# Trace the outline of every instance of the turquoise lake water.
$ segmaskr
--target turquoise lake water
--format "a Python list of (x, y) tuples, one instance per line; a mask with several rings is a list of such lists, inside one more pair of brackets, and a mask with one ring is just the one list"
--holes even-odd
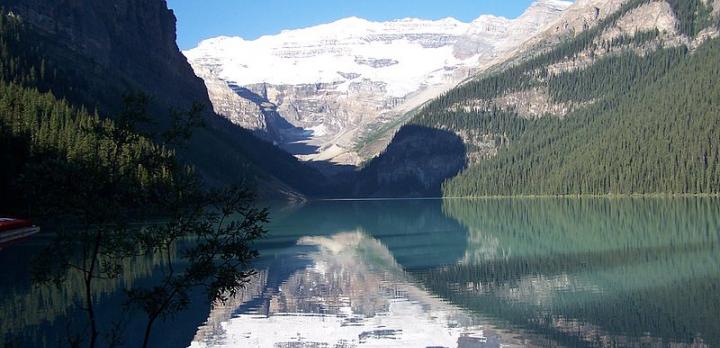
[[(154, 343), (158, 347), (547, 347), (720, 347), (720, 198), (544, 199), (341, 201), (323, 201), (294, 205), (273, 205), (268, 237), (257, 244), (261, 254), (254, 264), (259, 274), (237, 297), (222, 305), (204, 303), (199, 293), (191, 310), (158, 326)], [(58, 288), (32, 288), (26, 273), (31, 255), (50, 238), (44, 235), (0, 251), (0, 335), (9, 346), (54, 347), (84, 317), (75, 305), (80, 293), (76, 280), (70, 279)], [(124, 320), (128, 346), (136, 346), (137, 335), (133, 335), (143, 324), (132, 311), (117, 311), (123, 300), (122, 287), (153, 279), (154, 260), (147, 258), (129, 263), (122, 281), (102, 286), (97, 295), (104, 326)]]

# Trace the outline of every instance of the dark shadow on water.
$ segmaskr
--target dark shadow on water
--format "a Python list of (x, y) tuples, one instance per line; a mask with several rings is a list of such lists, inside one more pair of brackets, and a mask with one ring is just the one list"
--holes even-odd
[[(275, 218), (270, 227), (272, 231), (271, 236), (257, 245), (262, 249), (269, 249), (268, 244), (279, 245), (285, 242), (291, 243), (304, 236), (332, 236), (339, 233), (360, 231), (379, 241), (391, 251), (396, 260), (406, 268), (428, 267), (456, 262), (462, 258), (467, 247), (467, 229), (455, 220), (444, 215), (441, 208), (442, 200), (414, 200), (410, 201), (317, 201), (285, 213), (274, 213)], [(423, 253), (429, 257), (419, 259), (413, 253)], [(271, 252), (265, 252), (262, 257), (275, 257)]]
[[(489, 319), (500, 327), (535, 333), (547, 339), (547, 346), (593, 347), (598, 346), (667, 346), (674, 342), (688, 345), (700, 336), (711, 347), (720, 345), (720, 323), (716, 319), (720, 304), (720, 199), (574, 199), (339, 201), (318, 201), (303, 205), (274, 207), (272, 211), (271, 233), (256, 245), (262, 252), (255, 265), (266, 276), (257, 296), (228, 309), (229, 314), (264, 313), (279, 288), (295, 275), (314, 265), (311, 256), (319, 250), (317, 246), (298, 243), (299, 239), (310, 236), (331, 238), (343, 233), (358, 233), (380, 246), (425, 290), (463, 309)], [(0, 269), (0, 316), (0, 333), (21, 339), (20, 344), (46, 339), (51, 347), (62, 336), (65, 320), (78, 314), (73, 308), (77, 289), (70, 283), (64, 292), (44, 293), (31, 289), (27, 274), (29, 257), (48, 240), (45, 235), (0, 252), (0, 264), (13, 264), (12, 269)], [(156, 346), (185, 347), (209, 314), (209, 306), (200, 298), (194, 299), (198, 305), (190, 311), (158, 327)], [(110, 320), (122, 298), (122, 293), (112, 288), (99, 295), (100, 311)], [(136, 261), (127, 281), (143, 283), (152, 279), (153, 259)], [(143, 321), (139, 321), (128, 328), (135, 331)]]
[[(24, 242), (0, 251), (0, 263), (9, 267), (3, 267), (0, 273), (0, 339), (6, 344), (2, 347), (68, 347), (67, 339), (68, 333), (86, 332), (85, 313), (80, 307), (83, 292), (81, 279), (72, 276), (60, 285), (34, 286), (30, 279), (32, 257), (54, 238), (50, 227), (46, 231)], [(122, 288), (125, 283), (140, 286), (149, 286), (157, 283), (159, 275), (155, 274), (157, 260), (141, 257), (130, 261), (121, 281), (113, 283), (98, 281), (94, 295), (96, 304), (95, 308), (99, 326), (105, 332), (118, 322), (124, 327), (124, 346), (132, 347), (141, 345), (146, 321), (145, 313), (136, 309), (122, 310), (125, 298)], [(181, 314), (177, 320), (159, 321), (150, 342), (152, 347), (186, 347), (193, 337), (198, 327), (206, 320), (210, 306), (201, 290), (190, 293), (191, 304), (189, 309)], [(101, 341), (100, 346), (106, 345), (106, 341)]]
[[(365, 202), (323, 202), (275, 213), (270, 227), (273, 232), (256, 246), (262, 251), (255, 267), (267, 277), (260, 295), (232, 309), (235, 314), (259, 311), (267, 307), (272, 294), (293, 275), (312, 265), (312, 261), (305, 256), (318, 250), (316, 246), (298, 245), (298, 239), (307, 236), (333, 236), (340, 233), (363, 233), (385, 245), (400, 263), (410, 268), (424, 268), (454, 262), (461, 258), (466, 247), (467, 235), (465, 228), (441, 212), (441, 201), (391, 202), (369, 201)], [(49, 241), (51, 228), (47, 228), (45, 233), (12, 248), (0, 251), (0, 263), (14, 267), (0, 269), (0, 318), (0, 334), (8, 343), (11, 339), (21, 347), (54, 347), (65, 338), (65, 325), (73, 321), (82, 321), (84, 313), (76, 307), (82, 292), (80, 283), (71, 279), (58, 290), (32, 287), (29, 277), (29, 266), (31, 257)], [(186, 347), (210, 313), (210, 307), (199, 292), (193, 294), (191, 309), (168, 321), (159, 323), (153, 337), (152, 347)], [(101, 325), (105, 329), (116, 319), (132, 317), (127, 327), (127, 346), (135, 346), (143, 331), (144, 314), (139, 312), (119, 312), (125, 295), (117, 284), (99, 289), (97, 311), (103, 318)], [(123, 281), (135, 284), (150, 284), (155, 277), (153, 270), (156, 260), (142, 258), (131, 262)], [(426, 258), (417, 258), (417, 252), (425, 254)]]

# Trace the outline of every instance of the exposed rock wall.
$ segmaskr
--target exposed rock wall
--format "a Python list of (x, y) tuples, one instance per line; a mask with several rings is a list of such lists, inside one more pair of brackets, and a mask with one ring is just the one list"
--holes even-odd
[(609, 15), (617, 11), (626, 0), (577, 0), (574, 4), (567, 9), (557, 20), (548, 24), (541, 33), (531, 38), (520, 47), (516, 54), (519, 57), (551, 47), (564, 40), (571, 38), (584, 31), (593, 27)]
[[(149, 111), (153, 119), (147, 127), (156, 132), (164, 131), (173, 121), (171, 110), (185, 110), (194, 102), (211, 105), (204, 82), (195, 73), (176, 43), (176, 18), (164, 0), (6, 0), (2, 2), (5, 11), (11, 12), (27, 24), (36, 48), (60, 78), (47, 83), (49, 89), (57, 96), (69, 100), (75, 105), (82, 105), (107, 117), (115, 116), (123, 106), (123, 95), (129, 92), (143, 92), (150, 97)], [(188, 146), (178, 149), (178, 158), (194, 167), (209, 185), (246, 184), (257, 184), (258, 191), (267, 196), (275, 196), (279, 191), (284, 196), (299, 196), (298, 192), (321, 191), (324, 176), (300, 163), (293, 157), (269, 144), (254, 137), (252, 133), (207, 110), (203, 115), (206, 127), (195, 130)], [(254, 113), (252, 106), (240, 100), (229, 100), (238, 104), (220, 107), (234, 108), (239, 105)], [(258, 118), (258, 124), (264, 121)]]
[(614, 27), (607, 30), (601, 37), (601, 39), (611, 39), (626, 34), (632, 34), (640, 32), (654, 30), (656, 29), (671, 35), (677, 33), (677, 26), (678, 24), (672, 9), (668, 3), (663, 1), (649, 3), (632, 10), (617, 21)]
[[(8, 0), (8, 8), (70, 52), (93, 63), (95, 71), (109, 79), (121, 79), (126, 81), (108, 81), (107, 85), (123, 82), (142, 90), (163, 102), (172, 105), (197, 101), (209, 104), (208, 96), (201, 80), (195, 76), (185, 57), (180, 53), (176, 44), (175, 17), (164, 0)], [(88, 63), (74, 62), (79, 65)]]
[[(493, 16), (482, 16), (468, 24), (450, 18), (434, 21), (407, 19), (388, 22), (372, 22), (357, 18), (348, 18), (332, 23), (304, 29), (288, 31), (251, 41), (238, 38), (220, 37), (204, 41), (196, 48), (185, 52), (198, 73), (205, 79), (216, 111), (241, 126), (259, 131), (282, 147), (304, 160), (356, 165), (378, 153), (402, 124), (406, 114), (464, 80), (491, 66), (504, 60), (505, 56), (561, 15), (571, 3), (557, 0), (538, 0), (518, 19), (509, 19)], [(259, 110), (245, 105), (229, 94), (242, 89), (251, 90), (262, 97), (274, 113), (272, 122), (261, 104)]]
[(546, 88), (534, 87), (525, 90), (510, 92), (489, 100), (469, 100), (450, 107), (448, 111), (480, 112), (497, 108), (502, 110), (515, 112), (521, 117), (531, 119), (544, 117), (548, 115), (562, 117), (579, 107), (586, 105), (586, 103), (557, 102), (553, 100)]

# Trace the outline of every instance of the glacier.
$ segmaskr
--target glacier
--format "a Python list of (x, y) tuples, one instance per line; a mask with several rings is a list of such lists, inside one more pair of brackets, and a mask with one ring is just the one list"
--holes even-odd
[(184, 52), (198, 76), (205, 80), (215, 112), (273, 142), (303, 160), (356, 165), (378, 154), (411, 111), (465, 80), (506, 59), (525, 42), (551, 25), (573, 2), (557, 0), (538, 0), (515, 20), (484, 14), (468, 24), (452, 18), (433, 20), (408, 18), (385, 22), (376, 22), (354, 17), (308, 28), (284, 31), (252, 40), (223, 36), (202, 41), (197, 47)]

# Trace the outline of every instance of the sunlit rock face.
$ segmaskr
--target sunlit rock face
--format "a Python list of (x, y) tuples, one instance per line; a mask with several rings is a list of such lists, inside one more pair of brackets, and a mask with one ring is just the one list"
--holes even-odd
[[(638, 5), (620, 15), (613, 22), (602, 27), (593, 39), (594, 45), (543, 67), (551, 75), (556, 75), (571, 71), (587, 69), (605, 57), (632, 53), (642, 56), (661, 48), (685, 46), (690, 50), (694, 50), (707, 40), (720, 36), (720, 31), (715, 27), (711, 26), (703, 30), (695, 37), (689, 37), (678, 29), (679, 20), (668, 1), (650, 1)], [(542, 53), (553, 49), (560, 43), (573, 38), (586, 31), (594, 29), (623, 6), (633, 4), (626, 0), (577, 0), (541, 32), (533, 36), (508, 56), (505, 61), (493, 68), (498, 71), (523, 62)], [(539, 78), (522, 88), (503, 91), (494, 97), (486, 99), (467, 98), (447, 108), (450, 112), (481, 112), (499, 109), (514, 113), (523, 118), (534, 119), (549, 116), (563, 118), (576, 110), (587, 107), (598, 100), (572, 100), (558, 101), (550, 96), (550, 91)], [(606, 46), (602, 43), (656, 30), (658, 35), (639, 44), (631, 42)], [(468, 152), (468, 161), (473, 163), (480, 159), (494, 156), (497, 152), (497, 146), (489, 146), (493, 151), (486, 151), (480, 154)], [(464, 134), (460, 134), (468, 146), (478, 142)]]
[(449, 18), (434, 21), (409, 18), (390, 22), (373, 22), (358, 18), (348, 18), (332, 23), (304, 29), (291, 30), (249, 41), (236, 37), (219, 37), (204, 41), (197, 47), (185, 53), (198, 75), (206, 81), (215, 110), (237, 124), (254, 130), (303, 159), (346, 164), (357, 164), (381, 151), (393, 132), (402, 122), (404, 114), (469, 77), (504, 59), (507, 55), (559, 17), (571, 3), (557, 0), (539, 0), (521, 16), (513, 20), (494, 16), (482, 16), (468, 24)]

